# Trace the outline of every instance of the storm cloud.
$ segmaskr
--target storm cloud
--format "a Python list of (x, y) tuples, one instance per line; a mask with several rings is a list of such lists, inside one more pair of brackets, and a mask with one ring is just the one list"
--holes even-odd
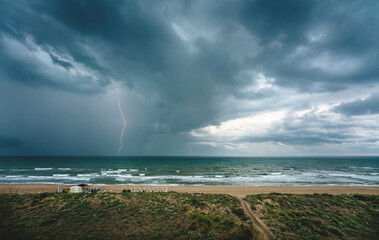
[[(315, 154), (323, 147), (329, 149), (324, 154), (378, 154), (379, 143), (374, 134), (378, 125), (377, 93), (379, 89), (379, 21), (377, 1), (307, 1), (297, 0), (275, 1), (104, 1), (24, 1), (1, 1), (0, 9), (0, 136), (13, 136), (24, 143), (15, 150), (1, 149), (1, 154), (115, 155), (117, 149), (118, 134), (122, 124), (117, 107), (118, 98), (122, 100), (127, 120), (125, 155), (236, 155)], [(258, 153), (248, 144), (270, 144), (268, 150)], [(265, 131), (259, 131), (252, 123), (263, 127)]]
[(379, 112), (379, 93), (376, 93), (371, 96), (365, 99), (352, 101), (353, 102), (344, 103), (340, 105), (336, 108), (336, 110), (344, 114), (349, 115), (359, 115), (378, 114)]

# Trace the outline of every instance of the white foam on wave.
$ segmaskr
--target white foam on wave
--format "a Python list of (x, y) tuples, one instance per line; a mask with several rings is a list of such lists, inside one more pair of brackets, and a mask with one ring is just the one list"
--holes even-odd
[(70, 174), (53, 174), (54, 177), (63, 177), (70, 176)]
[(52, 168), (36, 168), (33, 170), (40, 171), (45, 171), (52, 170)]
[(140, 171), (138, 169), (128, 169), (132, 172)]
[(88, 174), (77, 174), (77, 176), (82, 177), (95, 177), (100, 175), (96, 173), (90, 173)]
[(111, 177), (126, 179), (124, 178), (130, 178), (134, 177), (130, 174), (118, 174), (120, 175), (115, 175)]
[(379, 182), (379, 176), (375, 176), (374, 174), (374, 176), (360, 175), (353, 175), (355, 176), (350, 176), (353, 178), (366, 181), (374, 181)]
[(365, 166), (361, 167), (363, 166), (348, 166), (349, 168), (358, 169), (373, 170), (379, 169), (379, 168), (369, 167)]
[(139, 176), (145, 176), (145, 174), (139, 174)]
[(133, 176), (129, 178), (123, 178), (121, 174), (114, 179), (117, 181), (139, 183), (144, 183), (148, 181), (155, 183), (164, 183), (168, 181), (177, 181), (180, 183), (186, 183), (197, 182), (195, 183), (202, 182), (209, 182), (207, 183), (216, 182), (221, 182), (225, 179), (223, 177), (224, 176), (218, 175), (222, 177), (209, 177), (205, 178), (206, 177), (198, 178), (194, 178), (194, 176), (179, 176), (175, 175), (169, 176)]
[(114, 170), (111, 169), (107, 170), (101, 170), (101, 174), (104, 175), (108, 175), (117, 174), (121, 173), (126, 172), (129, 170), (127, 169), (120, 169)]
[(12, 175), (8, 176), (5, 176), (5, 178), (23, 178), (26, 176), (18, 175)]
[(333, 177), (349, 179), (356, 179), (366, 181), (375, 181), (379, 182), (379, 176), (370, 174), (371, 175), (364, 175), (356, 173), (343, 172), (339, 171), (320, 171), (320, 173), (322, 173), (324, 177), (330, 178)]
[(116, 170), (102, 170), (101, 173), (103, 175), (116, 174), (119, 172)]
[(218, 178), (224, 178), (224, 176), (222, 175), (216, 175), (213, 177)]
[(271, 175), (281, 175), (283, 173), (281, 172), (272, 172)]
[(58, 170), (68, 171), (72, 169), (70, 168), (58, 168)]
[(63, 180), (81, 181), (88, 181), (91, 179), (87, 177), (68, 176), (35, 176), (27, 176), (27, 179), (42, 180), (58, 180), (56, 179)]

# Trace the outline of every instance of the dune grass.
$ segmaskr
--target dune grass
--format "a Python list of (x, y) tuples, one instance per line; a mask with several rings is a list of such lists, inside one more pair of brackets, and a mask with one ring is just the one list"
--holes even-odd
[(252, 224), (245, 215), (238, 199), (227, 195), (172, 193), (110, 193), (84, 194), (50, 194), (46, 193), (38, 194), (13, 195), (5, 194), (0, 195), (0, 233), (1, 239), (131, 239), (252, 239), (254, 235)]
[[(255, 239), (257, 235), (254, 231), (253, 224), (245, 214), (238, 199), (228, 195), (216, 194), (193, 194), (169, 192), (165, 193), (144, 193), (53, 194), (49, 193), (20, 195), (16, 194), (0, 194), (0, 239)], [(278, 239), (379, 239), (379, 196), (373, 195), (330, 195), (324, 194), (304, 195), (282, 194), (247, 195), (246, 199), (250, 204), (252, 209), (260, 218), (264, 219)]]
[(249, 195), (245, 198), (250, 204), (252, 209), (266, 221), (274, 234), (280, 239), (379, 239), (379, 196), (375, 195), (333, 195), (323, 194), (305, 195), (283, 194), (263, 194), (261, 195)]

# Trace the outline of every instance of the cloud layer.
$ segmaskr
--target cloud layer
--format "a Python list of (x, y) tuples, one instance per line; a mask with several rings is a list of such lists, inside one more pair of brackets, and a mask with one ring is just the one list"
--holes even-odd
[(0, 154), (14, 154), (113, 155), (117, 153), (117, 136), (122, 124), (117, 108), (118, 98), (123, 100), (128, 126), (126, 132), (127, 149), (121, 154), (134, 155), (231, 155), (379, 154), (378, 130), (379, 52), (379, 3), (375, 1), (304, 1), (298, 0), (276, 1), (128, 1), (20, 1), (0, 2), (0, 105), (0, 135), (7, 139), (17, 139), (23, 144), (3, 144)]

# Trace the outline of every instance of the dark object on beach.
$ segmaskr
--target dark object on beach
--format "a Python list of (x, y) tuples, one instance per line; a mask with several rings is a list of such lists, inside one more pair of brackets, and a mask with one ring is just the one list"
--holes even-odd
[(125, 193), (127, 192), (124, 188), (122, 192)]
[(89, 185), (83, 183), (79, 185), (76, 186), (79, 186), (83, 188), (84, 187), (88, 186)]

